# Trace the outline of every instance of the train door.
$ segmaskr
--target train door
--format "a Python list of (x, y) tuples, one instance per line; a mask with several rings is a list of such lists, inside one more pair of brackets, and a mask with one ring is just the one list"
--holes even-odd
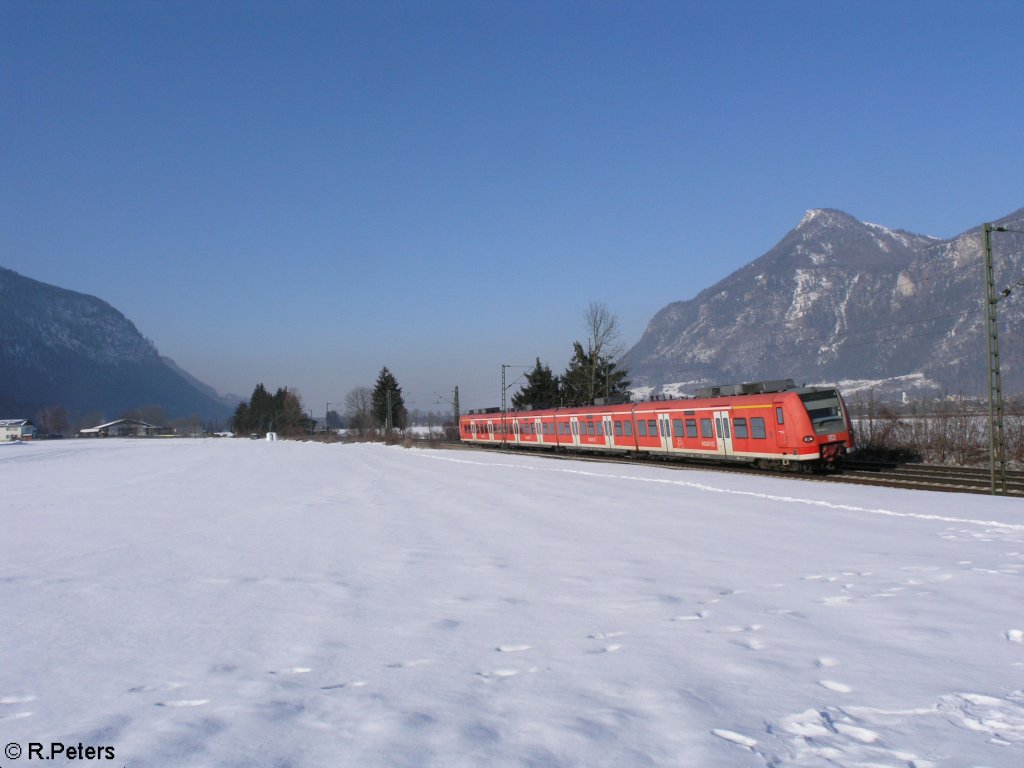
[(658, 426), (660, 435), (661, 449), (668, 452), (672, 449), (670, 416), (666, 413), (658, 413)]
[(728, 456), (733, 454), (730, 420), (730, 412), (726, 410), (714, 411), (715, 428), (718, 445), (718, 454)]
[(571, 444), (575, 447), (579, 447), (580, 443), (579, 432), (580, 424), (577, 416), (572, 416), (570, 419), (570, 428), (571, 436), (570, 434)]
[(607, 415), (603, 417), (605, 444), (609, 448), (614, 448), (614, 441), (613, 422), (611, 416)]
[(787, 437), (784, 413), (784, 400), (776, 400), (773, 404), (774, 408), (774, 412), (772, 420), (774, 424), (774, 429), (776, 436), (776, 443), (779, 448), (783, 448), (787, 447)]

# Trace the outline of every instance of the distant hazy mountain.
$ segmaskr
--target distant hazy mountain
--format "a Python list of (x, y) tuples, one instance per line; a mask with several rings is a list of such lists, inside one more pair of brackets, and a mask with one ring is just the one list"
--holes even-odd
[(225, 418), (232, 409), (211, 389), (161, 357), (152, 342), (141, 335), (132, 323), (110, 305), (100, 299), (27, 278), (8, 269), (0, 268), (0, 416), (32, 418), (38, 408), (62, 404), (72, 414), (98, 413), (113, 419), (127, 409), (161, 405), (169, 418), (196, 415), (206, 418)]
[[(622, 359), (636, 385), (690, 392), (699, 385), (794, 377), (799, 382), (844, 382), (847, 390), (871, 386), (883, 393), (919, 388), (932, 392), (987, 394), (987, 360), (983, 330), (984, 295), (981, 226), (946, 241), (862, 222), (838, 210), (813, 210), (771, 250), (692, 299), (669, 304), (655, 315), (641, 339)], [(1004, 392), (1024, 392), (1024, 288), (999, 303)], [(1024, 277), (1024, 234), (996, 233), (992, 236), (998, 291)], [(1024, 231), (1023, 208), (994, 223)]]

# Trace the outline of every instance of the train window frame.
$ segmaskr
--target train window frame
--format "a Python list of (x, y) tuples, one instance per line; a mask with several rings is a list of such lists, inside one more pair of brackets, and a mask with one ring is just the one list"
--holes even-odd
[(684, 423), (682, 419), (673, 419), (672, 423), (673, 429), (673, 436), (677, 438), (684, 438)]
[(614, 433), (616, 437), (623, 437), (623, 425), (621, 421), (616, 420), (614, 423)]
[(702, 438), (715, 438), (713, 419), (706, 417), (702, 417), (700, 420), (700, 429)]
[(754, 439), (767, 439), (765, 419), (762, 417), (751, 417), (750, 421), (751, 430), (751, 434)]
[(632, 421), (624, 421), (623, 424), (624, 436), (628, 437), (632, 437), (633, 433), (632, 425)]
[(649, 436), (653, 437), (657, 437), (658, 435), (657, 420), (648, 420), (648, 424), (647, 422)]
[(735, 439), (749, 439), (749, 434), (747, 420), (745, 417), (738, 417), (733, 419), (733, 433)]
[(646, 423), (643, 419), (637, 421), (637, 433), (639, 437), (647, 437)]
[(776, 420), (777, 425), (785, 425), (784, 410), (782, 406), (776, 406), (775, 410)]
[(596, 437), (604, 437), (603, 430), (603, 426), (602, 422), (596, 422), (595, 425)]
[(697, 423), (696, 418), (685, 418), (686, 430), (686, 436), (690, 438), (698, 438)]

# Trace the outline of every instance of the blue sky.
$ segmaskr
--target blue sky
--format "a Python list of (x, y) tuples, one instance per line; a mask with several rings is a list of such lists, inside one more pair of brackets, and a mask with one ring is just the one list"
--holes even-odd
[(810, 208), (835, 207), (867, 221), (945, 238), (1024, 206), (1024, 3), (1014, 2), (144, 2), (0, 2), (0, 264), (30, 277), (101, 297), (122, 311), (166, 355), (215, 388), (248, 396), (255, 384), (296, 387), (316, 414), (388, 366), (398, 378), (410, 407), (443, 408), (457, 384), (465, 408), (499, 403), (501, 363), (530, 364), (538, 356), (559, 373), (568, 361), (588, 303), (601, 300), (619, 317), (627, 348), (664, 304), (688, 298), (770, 249)]

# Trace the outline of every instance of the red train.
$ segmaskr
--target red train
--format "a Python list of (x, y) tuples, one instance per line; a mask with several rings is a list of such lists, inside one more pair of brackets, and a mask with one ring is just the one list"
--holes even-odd
[(695, 398), (594, 404), (589, 406), (502, 412), (496, 408), (468, 412), (460, 418), (460, 436), (465, 443), (555, 450), (566, 449), (614, 454), (645, 454), (684, 458), (744, 462), (771, 469), (834, 469), (855, 442), (847, 408), (836, 387), (796, 387), (791, 379), (704, 389)]

